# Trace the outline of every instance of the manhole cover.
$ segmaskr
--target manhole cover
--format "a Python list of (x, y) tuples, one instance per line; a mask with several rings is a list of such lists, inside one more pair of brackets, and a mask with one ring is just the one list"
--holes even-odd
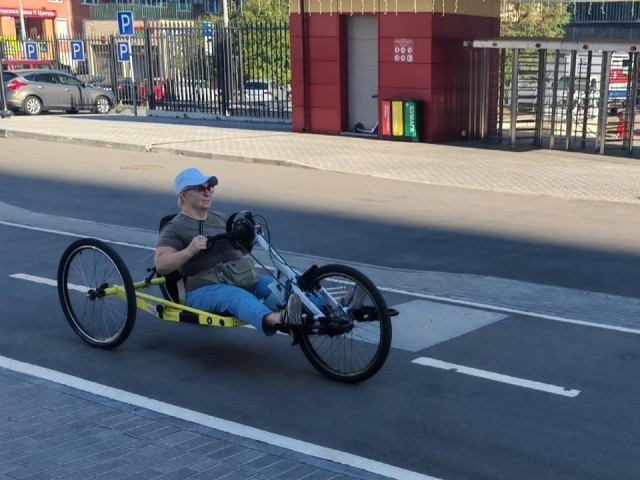
[(144, 170), (161, 169), (164, 167), (160, 165), (129, 165), (127, 166), (121, 166), (120, 169), (125, 170)]

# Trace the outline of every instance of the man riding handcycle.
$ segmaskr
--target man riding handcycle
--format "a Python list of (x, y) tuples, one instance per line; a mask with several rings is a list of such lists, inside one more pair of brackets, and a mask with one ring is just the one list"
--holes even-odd
[[(126, 340), (134, 324), (136, 308), (144, 310), (160, 318), (216, 326), (237, 326), (249, 324), (269, 336), (279, 331), (292, 335), (294, 344), (299, 344), (311, 364), (329, 378), (349, 383), (359, 382), (371, 377), (381, 368), (389, 352), (391, 340), (390, 316), (398, 312), (387, 308), (383, 297), (373, 283), (360, 272), (348, 266), (335, 264), (309, 268), (304, 274), (292, 268), (270, 244), (268, 226), (248, 212), (238, 212), (227, 219), (222, 213), (209, 211), (217, 177), (204, 175), (194, 167), (179, 173), (174, 182), (181, 212), (163, 218), (154, 260), (155, 266), (143, 281), (133, 283), (124, 262), (111, 247), (96, 239), (78, 240), (68, 247), (60, 262), (58, 281), (61, 304), (71, 326), (82, 339), (97, 347), (112, 348)], [(256, 245), (266, 252), (273, 266), (273, 273), (258, 273), (256, 262), (266, 269), (252, 251)], [(159, 285), (164, 299), (139, 291)]]

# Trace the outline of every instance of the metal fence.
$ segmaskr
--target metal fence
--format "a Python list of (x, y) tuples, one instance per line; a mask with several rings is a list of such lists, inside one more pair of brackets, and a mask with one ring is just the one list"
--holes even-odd
[(505, 39), (501, 41), (474, 41), (473, 45), (481, 48), (470, 50), (470, 70), (478, 79), (470, 88), (471, 109), (470, 134), (471, 138), (506, 140), (513, 146), (529, 144), (541, 147), (572, 149), (592, 149), (601, 153), (612, 150), (633, 151), (636, 136), (637, 114), (640, 107), (640, 57), (638, 53), (624, 50), (625, 44), (604, 44), (593, 50), (584, 51), (582, 43), (539, 42), (537, 48), (531, 48), (531, 42), (524, 40)]
[(612, 23), (616, 22), (620, 23), (637, 22), (640, 18), (640, 1), (630, 1), (608, 1), (576, 3), (570, 4), (569, 11), (571, 14), (571, 23), (586, 23), (590, 24), (595, 23)]
[[(138, 30), (132, 37), (121, 37), (117, 35), (38, 39), (38, 64), (68, 71), (88, 83), (112, 90), (121, 104), (143, 104), (153, 109), (178, 112), (195, 112), (214, 115), (271, 118), (291, 120), (291, 74), (289, 25), (285, 23), (231, 24), (226, 27), (220, 23), (167, 21), (155, 22), (145, 21), (144, 30)], [(16, 60), (26, 58), (24, 47), (16, 38), (0, 38), (4, 52), (4, 58), (27, 68), (35, 66), (35, 62)], [(83, 41), (85, 61), (75, 61), (71, 46), (72, 41)], [(122, 42), (129, 42), (130, 60), (120, 62)]]

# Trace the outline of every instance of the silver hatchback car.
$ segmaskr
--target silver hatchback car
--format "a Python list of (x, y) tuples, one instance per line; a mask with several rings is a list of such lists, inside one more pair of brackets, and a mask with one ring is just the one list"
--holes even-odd
[(88, 85), (77, 78), (62, 71), (41, 69), (34, 69), (30, 70), (18, 70), (1, 72), (6, 93), (7, 107), (11, 110), (24, 112), (30, 115), (36, 115), (49, 110), (63, 110), (69, 113), (76, 113), (80, 110), (89, 110), (103, 114), (108, 113), (115, 104), (116, 100), (112, 92), (102, 88)]

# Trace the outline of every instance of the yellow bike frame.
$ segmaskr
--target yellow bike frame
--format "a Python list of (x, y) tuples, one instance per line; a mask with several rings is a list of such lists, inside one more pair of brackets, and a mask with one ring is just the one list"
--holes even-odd
[[(235, 327), (247, 325), (247, 323), (237, 318), (229, 316), (224, 316), (207, 312), (184, 305), (170, 301), (160, 297), (141, 292), (139, 290), (153, 286), (158, 286), (163, 285), (167, 280), (163, 277), (150, 279), (132, 283), (135, 290), (137, 308), (147, 312), (161, 319), (169, 321), (190, 323), (208, 326), (225, 327)], [(119, 285), (115, 285), (104, 289), (105, 295), (114, 295), (119, 297), (126, 301), (126, 293), (124, 287)]]

